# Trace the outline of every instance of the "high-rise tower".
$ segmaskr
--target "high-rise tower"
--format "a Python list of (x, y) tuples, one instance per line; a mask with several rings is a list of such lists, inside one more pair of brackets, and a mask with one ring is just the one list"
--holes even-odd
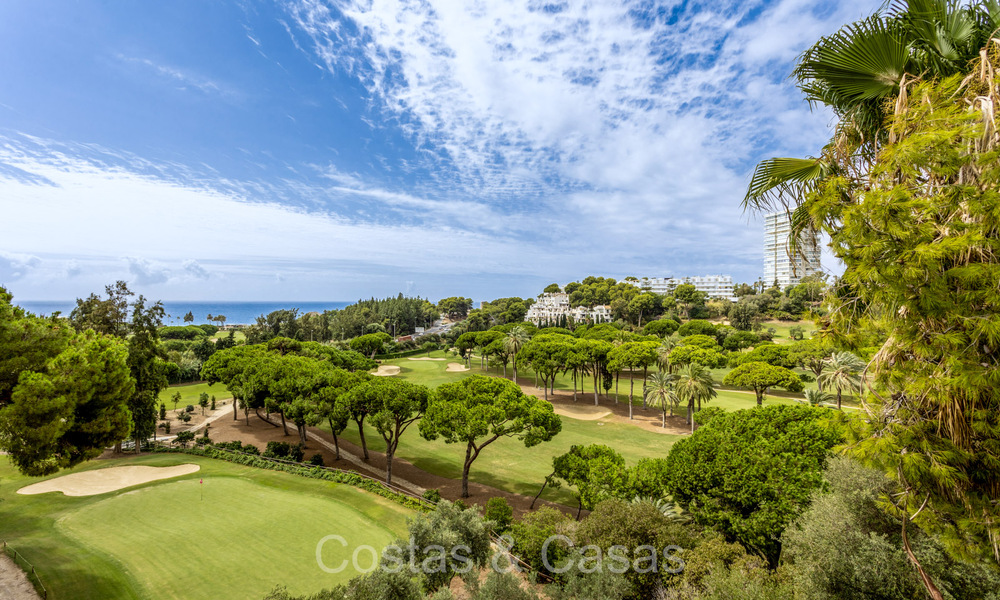
[(802, 234), (798, 247), (793, 251), (788, 244), (791, 230), (789, 214), (783, 211), (765, 215), (764, 256), (764, 274), (763, 281), (766, 286), (772, 286), (776, 281), (781, 289), (798, 283), (802, 277), (819, 272), (821, 268), (818, 236), (813, 231)]

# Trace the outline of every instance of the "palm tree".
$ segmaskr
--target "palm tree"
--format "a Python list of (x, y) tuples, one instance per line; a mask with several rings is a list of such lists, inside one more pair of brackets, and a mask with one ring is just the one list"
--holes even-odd
[(647, 378), (647, 383), (644, 397), (650, 406), (659, 407), (663, 411), (662, 425), (665, 429), (665, 420), (668, 408), (672, 417), (675, 407), (679, 406), (679, 400), (674, 385), (674, 376), (666, 373), (659, 372), (651, 375)]
[(804, 392), (805, 400), (812, 406), (820, 406), (825, 402), (829, 401), (829, 394), (820, 390), (808, 389)]
[(824, 360), (828, 368), (820, 375), (819, 379), (824, 387), (836, 388), (837, 408), (841, 411), (842, 394), (844, 390), (856, 390), (860, 391), (862, 382), (860, 373), (866, 366), (862, 360), (849, 352), (835, 352), (828, 358)]
[(717, 396), (714, 386), (714, 382), (710, 370), (698, 363), (694, 362), (681, 367), (676, 374), (675, 390), (680, 400), (688, 402), (688, 418), (693, 434), (694, 428), (693, 414), (696, 401), (699, 407), (702, 401), (707, 401)]
[(789, 251), (796, 251), (795, 243), (803, 232), (813, 229), (837, 229), (835, 205), (810, 213), (806, 196), (829, 176), (845, 176), (855, 184), (854, 189), (860, 192), (863, 188), (871, 162), (890, 136), (888, 116), (905, 108), (907, 103), (906, 86), (919, 78), (938, 78), (965, 72), (1000, 25), (1000, 3), (981, 2), (964, 5), (948, 0), (906, 0), (890, 4), (890, 9), (848, 25), (831, 35), (823, 37), (804, 53), (793, 74), (810, 105), (829, 107), (839, 119), (833, 137), (816, 158), (770, 158), (757, 164), (743, 202), (745, 208), (763, 210), (784, 209), (790, 213), (793, 232)]
[(677, 343), (677, 338), (671, 336), (671, 337), (664, 338), (660, 345), (656, 348), (657, 360), (657, 364), (661, 372), (666, 372), (668, 373), (672, 371), (672, 366), (670, 362), (670, 354)]
[(511, 354), (513, 366), (513, 377), (512, 381), (517, 382), (517, 354), (526, 342), (530, 340), (530, 336), (522, 326), (519, 325), (512, 328), (508, 333), (504, 341), (505, 350)]

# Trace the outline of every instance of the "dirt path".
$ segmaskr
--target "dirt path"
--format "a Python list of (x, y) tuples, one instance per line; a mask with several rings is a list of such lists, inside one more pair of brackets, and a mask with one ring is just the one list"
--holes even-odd
[[(361, 448), (343, 439), (339, 440), (341, 459), (335, 460), (333, 438), (329, 433), (311, 427), (308, 431), (309, 442), (306, 449), (306, 459), (317, 453), (322, 455), (326, 466), (354, 471), (385, 481), (385, 454), (369, 449), (370, 460), (364, 461)], [(220, 442), (238, 440), (251, 443), (263, 450), (268, 441), (283, 441), (296, 444), (298, 438), (294, 428), (290, 428), (290, 435), (285, 437), (281, 426), (275, 427), (251, 414), (249, 424), (242, 418), (238, 421), (224, 420), (213, 426), (211, 436), (213, 441)], [(396, 456), (393, 462), (393, 484), (413, 491), (437, 488), (445, 499), (454, 500), (461, 499), (461, 480), (443, 477), (429, 473)], [(491, 497), (504, 497), (512, 506), (516, 515), (525, 515), (532, 500), (531, 496), (516, 494), (469, 480), (470, 497), (462, 500), (470, 506), (476, 504), (483, 506)], [(540, 499), (534, 507), (550, 506), (572, 516), (576, 516), (576, 507), (568, 507)]]
[(27, 576), (6, 553), (0, 551), (0, 600), (41, 600)]
[[(584, 420), (595, 420), (586, 416), (574, 417), (573, 411), (607, 411), (607, 415), (599, 418), (599, 420), (632, 425), (653, 433), (683, 435), (690, 433), (690, 427), (683, 416), (667, 417), (665, 429), (662, 425), (662, 412), (658, 409), (633, 406), (633, 419), (629, 419), (627, 401), (617, 403), (604, 396), (599, 396), (599, 403), (595, 406), (593, 392), (577, 392), (577, 400), (573, 401), (573, 392), (566, 390), (548, 391), (548, 400), (568, 418), (580, 418)], [(522, 392), (544, 399), (545, 391), (530, 384), (527, 379), (518, 379)]]

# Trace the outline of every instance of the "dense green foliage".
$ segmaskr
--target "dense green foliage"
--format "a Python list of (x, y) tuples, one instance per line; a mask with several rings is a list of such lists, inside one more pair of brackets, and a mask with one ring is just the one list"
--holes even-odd
[(780, 549), (779, 536), (785, 528), (809, 503), (810, 495), (821, 483), (823, 470), (831, 450), (840, 440), (838, 433), (823, 423), (828, 417), (826, 411), (809, 407), (780, 405), (732, 412), (723, 412), (709, 409), (699, 414), (708, 416), (707, 422), (692, 435), (675, 443), (667, 459), (667, 490), (680, 505), (691, 512), (697, 522), (717, 529), (732, 541), (737, 541), (776, 564)]
[(441, 385), (432, 394), (425, 414), (419, 425), (420, 434), (430, 441), (440, 437), (447, 443), (464, 443), (466, 447), (462, 480), (464, 497), (468, 497), (468, 476), (470, 467), (485, 447), (503, 437), (513, 437), (523, 442), (526, 448), (550, 440), (561, 430), (561, 422), (550, 404), (534, 397), (525, 395), (517, 385), (507, 380), (475, 375), (457, 382)]

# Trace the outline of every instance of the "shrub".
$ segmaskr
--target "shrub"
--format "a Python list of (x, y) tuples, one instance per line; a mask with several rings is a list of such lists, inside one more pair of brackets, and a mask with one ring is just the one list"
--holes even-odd
[[(199, 446), (203, 446), (207, 444), (210, 444), (211, 442), (210, 438), (206, 435), (196, 439), (196, 444)], [(207, 430), (206, 433), (207, 435)]]
[(433, 488), (431, 489), (427, 489), (422, 495), (423, 498), (428, 501), (435, 504), (441, 501), (442, 497), (439, 489)]
[(216, 410), (216, 398), (213, 394), (210, 399), (210, 410), (213, 410), (212, 411)]
[(159, 328), (159, 335), (162, 340), (192, 340), (205, 335), (205, 331), (197, 326), (190, 325), (186, 326), (167, 326)]
[[(484, 566), (491, 553), (491, 541), (487, 525), (475, 509), (463, 508), (456, 503), (441, 501), (433, 512), (418, 515), (411, 520), (409, 527), (410, 540), (414, 547), (421, 550), (421, 554), (414, 556), (410, 554), (410, 559), (417, 562), (410, 567), (417, 567), (423, 562), (435, 555), (431, 549), (435, 546), (452, 548), (458, 545), (464, 545), (468, 551), (463, 554), (473, 566)], [(443, 572), (424, 572), (424, 586), (427, 591), (433, 591), (448, 585), (457, 570), (468, 567), (468, 563), (459, 561), (449, 554)]]
[(311, 456), (309, 460), (309, 464), (316, 466), (324, 466), (324, 461), (323, 457), (321, 453), (316, 453)]
[(195, 410), (194, 406), (189, 404), (185, 408), (185, 412), (191, 413)]
[(164, 403), (161, 403), (159, 409), (159, 419), (164, 420), (166, 419), (166, 407)]
[(288, 459), (297, 462), (302, 462), (304, 458), (304, 449), (303, 445), (300, 444), (290, 447), (288, 454)]
[(190, 431), (184, 431), (178, 433), (174, 441), (183, 447), (186, 447), (186, 444), (191, 441), (195, 439), (195, 434)]
[(280, 442), (272, 441), (267, 443), (265, 450), (262, 455), (264, 458), (272, 458), (285, 459), (289, 456), (290, 446), (287, 442)]
[(631, 588), (630, 598), (653, 598), (656, 589), (675, 575), (668, 571), (683, 568), (683, 563), (678, 559), (684, 553), (675, 551), (670, 553), (672, 560), (664, 560), (663, 553), (667, 546), (678, 546), (686, 550), (694, 547), (696, 539), (691, 529), (663, 514), (657, 506), (649, 502), (630, 503), (619, 499), (612, 499), (601, 503), (577, 528), (576, 545), (592, 544), (602, 548), (606, 556), (611, 546), (620, 545), (627, 549), (622, 553), (632, 561), (648, 558), (649, 553), (638, 548), (644, 546), (656, 548), (657, 555), (656, 572), (642, 573), (630, 569), (624, 575)]
[[(513, 552), (528, 564), (534, 571), (552, 576), (554, 574), (545, 567), (542, 558), (542, 548), (548, 538), (555, 535), (565, 535), (572, 532), (575, 523), (571, 518), (559, 511), (548, 507), (542, 507), (536, 511), (524, 515), (522, 519), (514, 521), (508, 529), (514, 540)], [(561, 542), (549, 544), (547, 551), (549, 565), (555, 567), (568, 556), (568, 548)]]
[(692, 335), (705, 335), (715, 337), (717, 329), (711, 322), (705, 320), (693, 319), (680, 326), (677, 331), (680, 337), (686, 337)]
[(219, 327), (209, 324), (203, 324), (195, 327), (201, 328), (206, 335), (211, 336), (219, 331)]
[(506, 532), (510, 525), (513, 513), (513, 509), (505, 498), (501, 497), (493, 497), (488, 500), (483, 513), (483, 517), (488, 521), (493, 522), (493, 529), (498, 535)]
[(190, 414), (186, 412), (183, 412), (178, 415), (178, 419), (185, 423), (189, 422), (192, 418)]
[(158, 427), (162, 429), (164, 429), (164, 433), (166, 434), (170, 434), (171, 428), (169, 421), (165, 421), (160, 423)]
[(810, 496), (821, 484), (823, 471), (831, 448), (841, 441), (840, 434), (827, 424), (828, 411), (804, 406), (775, 405), (747, 410), (712, 413), (710, 419), (692, 435), (675, 443), (667, 457), (668, 491), (676, 502), (691, 513), (697, 523), (714, 527), (729, 539), (739, 541), (750, 551), (759, 553), (775, 564), (780, 552), (779, 537), (786, 526), (808, 506)]

